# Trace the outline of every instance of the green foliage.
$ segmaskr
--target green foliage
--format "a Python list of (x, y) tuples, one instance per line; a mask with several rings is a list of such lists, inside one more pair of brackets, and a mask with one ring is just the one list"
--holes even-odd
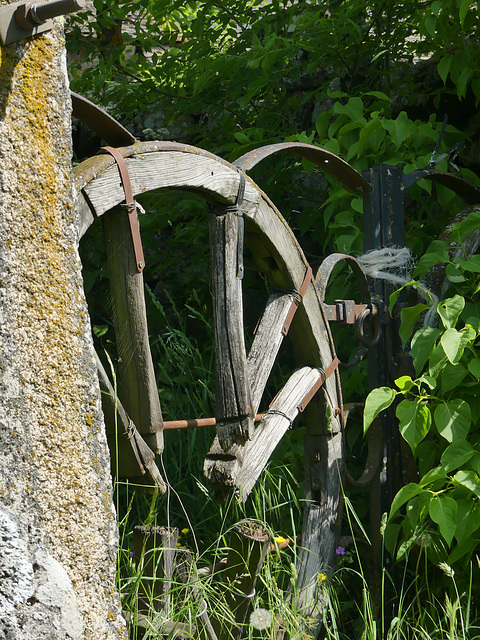
[[(435, 306), (442, 328), (422, 327), (416, 331), (411, 341), (411, 349), (417, 376), (415, 380), (406, 375), (396, 381), (397, 390), (385, 388), (375, 390), (367, 397), (365, 425), (394, 402), (401, 433), (409, 445), (418, 463), (419, 480), (402, 488), (393, 501), (389, 517), (389, 527), (395, 522), (402, 507), (406, 508), (407, 517), (402, 518), (401, 529), (403, 542), (397, 550), (397, 557), (404, 555), (406, 542), (426, 531), (433, 535), (439, 534), (435, 550), (425, 550), (435, 563), (440, 558), (451, 564), (467, 564), (475, 547), (480, 541), (480, 521), (473, 517), (479, 510), (480, 486), (480, 435), (478, 428), (480, 413), (477, 391), (480, 371), (479, 323), (470, 316), (479, 284), (478, 255), (456, 262), (456, 270), (451, 295)], [(417, 268), (418, 273), (440, 262), (450, 262), (446, 244), (438, 242)], [(409, 340), (414, 324), (411, 317), (405, 316), (403, 327), (405, 340)], [(457, 229), (460, 238), (471, 226), (472, 220), (468, 218)], [(410, 310), (416, 322), (419, 316), (419, 309), (414, 307)], [(471, 215), (476, 220), (479, 215), (475, 212)]]

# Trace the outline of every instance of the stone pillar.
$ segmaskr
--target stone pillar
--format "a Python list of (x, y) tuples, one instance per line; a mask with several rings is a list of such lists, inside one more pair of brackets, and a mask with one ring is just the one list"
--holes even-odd
[(0, 638), (10, 640), (127, 638), (115, 582), (117, 532), (108, 454), (88, 314), (83, 292), (74, 213), (71, 174), (71, 112), (61, 20), (56, 20), (56, 29), (25, 41), (0, 47)]

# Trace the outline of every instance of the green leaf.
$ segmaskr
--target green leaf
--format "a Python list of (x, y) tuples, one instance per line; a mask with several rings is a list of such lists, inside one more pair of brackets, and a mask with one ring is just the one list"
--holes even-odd
[(458, 238), (458, 242), (462, 243), (468, 238), (480, 227), (480, 211), (474, 210), (468, 214), (466, 218), (453, 227), (452, 231), (453, 237)]
[(418, 444), (422, 441), (429, 431), (431, 424), (431, 414), (429, 409), (423, 401), (416, 400), (412, 401), (408, 400), (404, 400), (397, 406), (396, 414), (400, 424), (399, 425), (401, 433), (404, 438), (408, 443), (414, 452)]
[(394, 381), (396, 386), (403, 392), (408, 392), (414, 385), (414, 384), (410, 376), (401, 376), (401, 377), (397, 379)]
[(395, 132), (393, 140), (397, 148), (401, 145), (412, 132), (414, 128), (413, 122), (409, 119), (405, 111), (401, 111), (395, 121)]
[(446, 329), (451, 328), (455, 326), (465, 306), (465, 298), (455, 294), (454, 296), (441, 302), (438, 307), (438, 312), (443, 324)]
[[(472, 5), (472, 1), (470, 0), (462, 0), (459, 10), (459, 15), (460, 25), (463, 29), (465, 18), (468, 12)], [(476, 11), (476, 6), (475, 9)]]
[(430, 356), (429, 363), (429, 374), (433, 377), (438, 377), (443, 369), (448, 365), (448, 359), (442, 347), (439, 343), (433, 350)]
[[(478, 543), (478, 540), (475, 538), (466, 538), (461, 544), (457, 544), (449, 555), (447, 559), (447, 564), (452, 565), (462, 558), (464, 556), (471, 553), (474, 550)], [(458, 524), (457, 527), (458, 530)]]
[(435, 523), (438, 524), (441, 534), (449, 546), (451, 544), (457, 525), (457, 511), (458, 509), (456, 501), (451, 497), (443, 495), (436, 495), (431, 498), (429, 505), (429, 512), (430, 516)]
[(414, 483), (410, 483), (405, 486), (401, 488), (395, 496), (392, 502), (389, 515), (387, 520), (391, 520), (399, 509), (412, 498), (426, 492), (419, 484)]
[(366, 399), (363, 417), (363, 423), (364, 433), (367, 431), (373, 421), (378, 415), (382, 411), (389, 407), (396, 397), (396, 392), (392, 389), (388, 387), (381, 387), (371, 391)]
[(468, 367), (468, 371), (478, 380), (480, 380), (480, 358), (476, 358), (469, 361), (467, 367)]
[(433, 266), (450, 261), (448, 250), (448, 246), (446, 242), (438, 240), (431, 243), (426, 253), (421, 256), (413, 273), (414, 276), (424, 271), (429, 269)]
[(437, 382), (435, 378), (432, 377), (427, 375), (422, 375), (424, 376), (419, 377), (417, 381), (418, 383), (422, 383), (426, 384), (432, 391), (437, 386)]
[(471, 423), (471, 414), (470, 407), (467, 402), (459, 399), (455, 399), (448, 402), (442, 403), (435, 409), (434, 416), (435, 424), (439, 433), (443, 437), (449, 442), (456, 440), (464, 440), (469, 431)]
[(422, 303), (420, 303), (412, 307), (403, 308), (400, 313), (401, 319), (401, 324), (399, 333), (404, 347), (411, 336), (421, 313), (429, 308), (429, 306)]
[(400, 524), (388, 522), (384, 532), (383, 536), (385, 547), (389, 552), (393, 556), (395, 549), (399, 535), (401, 530), (401, 526)]
[(384, 93), (380, 91), (369, 91), (362, 94), (365, 95), (370, 95), (384, 101), (391, 102), (391, 98), (389, 97)]
[(444, 333), (441, 338), (440, 342), (447, 357), (452, 364), (455, 364), (460, 358), (463, 352), (462, 343), (462, 333), (453, 328), (449, 328)]
[(447, 477), (447, 474), (443, 466), (439, 466), (432, 469), (425, 474), (419, 482), (420, 486), (425, 487), (431, 484), (440, 480), (444, 481)]
[(385, 132), (382, 126), (381, 118), (376, 118), (371, 120), (361, 129), (357, 151), (358, 156), (366, 150), (377, 152), (385, 136)]
[(417, 373), (420, 373), (423, 367), (429, 358), (432, 350), (438, 337), (442, 334), (439, 329), (431, 327), (423, 327), (417, 331), (412, 339), (411, 346), (411, 350), (414, 366)]
[(459, 364), (447, 364), (441, 373), (441, 379), (442, 389), (444, 393), (450, 390), (456, 388), (460, 384), (467, 374), (466, 368), (462, 365), (458, 363)]
[(461, 283), (466, 281), (466, 279), (458, 264), (454, 263), (448, 263), (445, 272), (449, 281), (455, 284), (457, 283)]
[(362, 121), (363, 123), (367, 123), (364, 117), (364, 110), (363, 103), (360, 97), (351, 97), (345, 105), (344, 105), (339, 102), (335, 102), (334, 107), (334, 112), (338, 114), (344, 114), (348, 116), (352, 121)]
[(478, 497), (480, 497), (480, 479), (478, 475), (474, 472), (469, 470), (459, 470), (452, 479), (456, 482), (467, 489), (473, 493)]
[(480, 255), (475, 255), (467, 260), (459, 260), (459, 263), (464, 270), (469, 272), (480, 273)]
[(437, 66), (437, 70), (444, 84), (445, 84), (450, 70), (452, 59), (452, 54), (445, 54), (441, 59)]
[(459, 544), (471, 537), (474, 532), (480, 528), (480, 506), (476, 500), (466, 499), (457, 500), (458, 511), (457, 514), (457, 528), (454, 536)]
[(441, 457), (441, 463), (447, 473), (449, 473), (462, 466), (471, 459), (475, 452), (473, 448), (469, 442), (465, 440), (455, 440), (446, 448)]
[(322, 111), (316, 119), (315, 123), (315, 127), (320, 140), (322, 140), (326, 137), (331, 116), (331, 113), (328, 111)]

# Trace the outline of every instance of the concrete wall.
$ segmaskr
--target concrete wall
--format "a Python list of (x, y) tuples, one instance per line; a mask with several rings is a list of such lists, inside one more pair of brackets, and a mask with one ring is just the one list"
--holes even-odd
[(117, 535), (108, 457), (88, 315), (83, 293), (74, 220), (71, 163), (70, 103), (61, 25), (54, 30), (32, 39), (0, 48), (0, 640), (52, 638), (125, 638), (126, 634), (114, 581)]

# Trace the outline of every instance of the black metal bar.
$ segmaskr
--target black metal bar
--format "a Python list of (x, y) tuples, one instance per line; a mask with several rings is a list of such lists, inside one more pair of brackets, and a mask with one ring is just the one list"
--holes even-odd
[[(364, 251), (389, 247), (405, 247), (405, 241), (403, 172), (401, 168), (385, 165), (377, 165), (363, 172), (363, 176), (372, 187), (372, 191), (364, 197)], [(398, 335), (398, 328), (388, 312), (389, 296), (396, 288), (381, 279), (370, 279), (369, 283), (373, 294), (373, 299), (377, 302), (383, 330), (377, 345), (368, 352), (369, 389), (381, 386), (391, 386), (396, 375), (395, 355), (401, 350)], [(372, 503), (371, 514), (377, 514), (376, 521), (382, 513), (388, 512), (393, 498), (402, 485), (401, 443), (394, 406), (379, 415), (383, 440), (382, 449), (382, 461), (377, 486), (373, 487), (371, 495)], [(379, 531), (381, 522), (371, 522), (372, 543), (377, 550), (382, 548)], [(388, 555), (384, 557), (384, 567), (390, 571), (392, 560)], [(381, 566), (380, 554), (377, 558), (377, 568)]]

